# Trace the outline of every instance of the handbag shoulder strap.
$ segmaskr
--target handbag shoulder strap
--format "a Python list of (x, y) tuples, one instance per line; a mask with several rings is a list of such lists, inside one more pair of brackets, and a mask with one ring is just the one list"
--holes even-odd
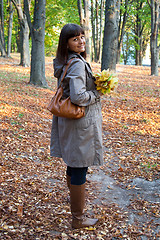
[(61, 86), (61, 82), (62, 83), (67, 72), (69, 66), (73, 59), (74, 58), (70, 59), (66, 66), (65, 70), (62, 77), (60, 84)]

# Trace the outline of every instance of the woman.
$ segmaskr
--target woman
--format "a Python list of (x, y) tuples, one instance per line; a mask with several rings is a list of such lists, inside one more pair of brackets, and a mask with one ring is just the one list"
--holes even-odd
[(96, 219), (86, 218), (84, 214), (86, 173), (89, 166), (100, 165), (103, 163), (102, 148), (102, 117), (101, 110), (100, 95), (95, 86), (94, 79), (90, 66), (85, 60), (86, 53), (84, 31), (79, 25), (73, 24), (66, 24), (62, 29), (59, 40), (56, 58), (54, 60), (54, 75), (58, 80), (58, 84), (59, 84), (67, 63), (71, 58), (72, 60), (69, 66), (63, 82), (64, 97), (70, 96), (72, 103), (85, 107), (85, 116), (80, 119), (71, 119), (53, 116), (51, 139), (51, 156), (59, 157), (63, 159), (67, 166), (66, 174), (67, 178), (67, 184), (70, 191), (70, 199), (72, 218), (72, 228), (80, 228), (94, 225), (98, 220)]

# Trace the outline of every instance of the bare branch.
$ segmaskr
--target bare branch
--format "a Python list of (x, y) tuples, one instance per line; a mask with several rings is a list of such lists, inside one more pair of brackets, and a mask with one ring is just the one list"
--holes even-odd
[(147, 0), (149, 6), (151, 9), (151, 2), (150, 4), (149, 0)]
[(18, 12), (18, 7), (16, 1), (15, 0), (11, 0), (15, 7)]

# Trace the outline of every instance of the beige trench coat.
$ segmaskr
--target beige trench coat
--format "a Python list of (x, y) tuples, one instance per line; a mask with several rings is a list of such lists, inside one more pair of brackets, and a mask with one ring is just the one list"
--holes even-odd
[[(80, 106), (85, 106), (85, 117), (78, 119), (70, 119), (53, 116), (51, 135), (51, 143), (50, 148), (51, 156), (59, 157), (63, 159), (67, 166), (74, 167), (87, 167), (95, 165), (103, 165), (102, 128), (102, 118), (100, 97), (95, 87), (94, 80), (90, 66), (84, 59), (83, 57), (77, 54), (73, 53), (69, 55), (69, 59), (73, 58), (73, 59), (67, 71), (66, 77), (64, 79), (64, 94), (66, 97), (70, 95), (71, 101), (76, 104)], [(57, 62), (56, 58), (54, 61), (54, 74), (58, 79), (58, 84), (60, 81), (65, 67)]]

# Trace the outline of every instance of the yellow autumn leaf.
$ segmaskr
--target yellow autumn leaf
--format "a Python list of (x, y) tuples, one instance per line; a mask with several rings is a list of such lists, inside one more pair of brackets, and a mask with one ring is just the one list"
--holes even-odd
[(95, 80), (96, 88), (99, 92), (100, 90), (102, 94), (110, 93), (111, 89), (113, 91), (115, 87), (118, 82), (118, 77), (117, 79), (116, 73), (112, 72), (114, 71), (109, 71), (109, 69), (105, 70), (104, 69), (101, 73), (97, 73), (93, 76), (97, 79)]
[(96, 230), (96, 228), (94, 227), (86, 227), (85, 229), (92, 231), (92, 230)]

